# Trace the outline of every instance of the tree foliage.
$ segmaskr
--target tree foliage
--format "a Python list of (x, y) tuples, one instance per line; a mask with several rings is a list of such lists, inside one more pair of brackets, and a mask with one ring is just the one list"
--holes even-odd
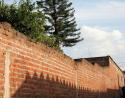
[(58, 46), (56, 47), (65, 46), (73, 46), (78, 42), (82, 40), (84, 40), (80, 38), (80, 33), (78, 28), (77, 30), (77, 26), (74, 16), (74, 8), (72, 8), (72, 3), (67, 0), (39, 0), (41, 1), (37, 1), (38, 6), (40, 7), (42, 11), (45, 15), (46, 24), (45, 27), (45, 32), (50, 35), (55, 37), (55, 42), (54, 44)]
[(40, 9), (37, 9), (35, 3), (30, 1), (31, 0), (19, 0), (21, 1), (17, 4), (14, 3), (14, 4), (9, 5), (4, 3), (4, 1), (0, 1), (0, 21), (4, 22), (5, 21), (11, 24), (14, 28), (20, 32), (24, 33), (25, 35), (29, 37), (35, 41), (38, 41), (48, 45), (48, 46), (53, 47), (54, 39), (55, 38), (50, 37), (43, 33), (44, 31), (44, 26), (43, 28), (45, 17), (44, 19), (44, 15), (38, 10)]
[(5, 21), (10, 23), (14, 28), (20, 32), (24, 33), (25, 35), (29, 37), (35, 41), (38, 41), (48, 45), (48, 46), (58, 48), (60, 49), (61, 46), (73, 46), (78, 42), (82, 40), (81, 38), (80, 40), (80, 33), (78, 28), (77, 30), (77, 25), (74, 16), (74, 8), (72, 8), (72, 3), (67, 0), (43, 0), (37, 1), (37, 4), (33, 2), (30, 0), (20, 0), (20, 1), (17, 5), (17, 3), (10, 4), (12, 5), (5, 4), (3, 0), (2, 1), (0, 0), (0, 21), (4, 22)]

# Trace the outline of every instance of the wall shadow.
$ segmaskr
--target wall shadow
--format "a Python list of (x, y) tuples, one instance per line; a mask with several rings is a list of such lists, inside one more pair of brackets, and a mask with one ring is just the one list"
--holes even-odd
[(119, 90), (108, 89), (107, 92), (102, 92), (90, 90), (86, 88), (81, 87), (77, 88), (72, 84), (64, 80), (60, 80), (58, 77), (58, 76), (54, 78), (53, 76), (50, 77), (47, 73), (46, 77), (42, 72), (40, 76), (39, 77), (35, 71), (34, 74), (31, 78), (31, 76), (27, 71), (25, 79), (22, 84), (18, 89), (11, 97), (12, 98), (121, 98), (121, 94)]

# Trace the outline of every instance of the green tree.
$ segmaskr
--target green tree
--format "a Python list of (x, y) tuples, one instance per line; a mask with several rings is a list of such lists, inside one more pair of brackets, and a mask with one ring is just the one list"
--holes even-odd
[(8, 5), (4, 3), (4, 0), (0, 0), (0, 20), (1, 22), (5, 21), (9, 19), (9, 10), (10, 10)]
[(44, 31), (44, 25), (43, 27), (45, 19), (43, 14), (38, 10), (40, 9), (37, 9), (35, 3), (30, 0), (20, 0), (19, 4), (14, 4), (8, 5), (3, 2), (5, 1), (0, 1), (0, 21), (5, 21), (10, 23), (14, 28), (20, 32), (24, 33), (25, 35), (29, 37), (35, 41), (41, 42), (48, 45), (49, 46), (53, 47), (53, 45), (54, 39), (50, 37), (43, 33)]
[(80, 33), (78, 28), (77, 30), (77, 26), (74, 16), (74, 8), (72, 8), (72, 3), (67, 0), (39, 0), (41, 1), (37, 1), (38, 6), (40, 7), (42, 11), (45, 15), (46, 24), (45, 27), (45, 32), (50, 35), (55, 37), (55, 43), (54, 43), (57, 47), (64, 46), (68, 47), (73, 46), (78, 42), (84, 39), (80, 38)]

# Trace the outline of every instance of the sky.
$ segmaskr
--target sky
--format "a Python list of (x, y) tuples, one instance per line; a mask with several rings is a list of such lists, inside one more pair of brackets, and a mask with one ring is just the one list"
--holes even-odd
[[(77, 43), (78, 44), (74, 46), (69, 48), (63, 48), (65, 54), (66, 54), (74, 59), (77, 58), (96, 57), (101, 56), (105, 56), (110, 55), (120, 67), (121, 69), (125, 70), (125, 0), (71, 0), (69, 1), (73, 2), (73, 6), (75, 9), (75, 15), (78, 26), (81, 30), (81, 37), (85, 39), (81, 42)], [(13, 3), (11, 2), (15, 0), (4, 0), (8, 3)]]
[(75, 9), (75, 15), (78, 26), (79, 27), (81, 28), (81, 37), (85, 38), (84, 39), (83, 41), (78, 43), (76, 46), (69, 48), (65, 48), (63, 49), (65, 53), (73, 58), (81, 58), (92, 57), (105, 56), (110, 55), (120, 67), (124, 70), (125, 70), (125, 0), (70, 0), (73, 2), (73, 6)]

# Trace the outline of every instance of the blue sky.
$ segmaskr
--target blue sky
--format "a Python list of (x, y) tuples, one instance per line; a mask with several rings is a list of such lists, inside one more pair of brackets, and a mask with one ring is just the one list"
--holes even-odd
[(123, 16), (125, 16), (124, 12), (125, 8), (124, 5), (125, 7), (125, 0), (72, 0), (76, 11), (76, 15), (78, 23), (80, 26), (83, 25), (88, 25), (93, 26), (98, 25), (104, 27), (110, 27), (112, 29), (119, 29), (123, 31), (125, 31), (124, 25), (125, 21), (125, 17)]
[(76, 11), (75, 15), (78, 25), (81, 29), (81, 36), (84, 37), (84, 41), (83, 41), (79, 43), (75, 46), (71, 48), (64, 48), (65, 53), (74, 58), (80, 58), (89, 57), (102, 56), (109, 55), (119, 64), (122, 69), (125, 69), (125, 27), (125, 0), (71, 0), (73, 3), (73, 7), (74, 7)]
[[(120, 66), (121, 68), (125, 70), (125, 0), (71, 0), (72, 3), (73, 1), (73, 6), (75, 9), (76, 10), (75, 15), (78, 26), (79, 27), (81, 28), (81, 37), (84, 37), (84, 41), (80, 42), (75, 46), (70, 48), (63, 48), (64, 52), (68, 55), (73, 58), (81, 58), (88, 57), (103, 56), (110, 55)], [(6, 1), (9, 3), (10, 3), (15, 0), (4, 0)]]

